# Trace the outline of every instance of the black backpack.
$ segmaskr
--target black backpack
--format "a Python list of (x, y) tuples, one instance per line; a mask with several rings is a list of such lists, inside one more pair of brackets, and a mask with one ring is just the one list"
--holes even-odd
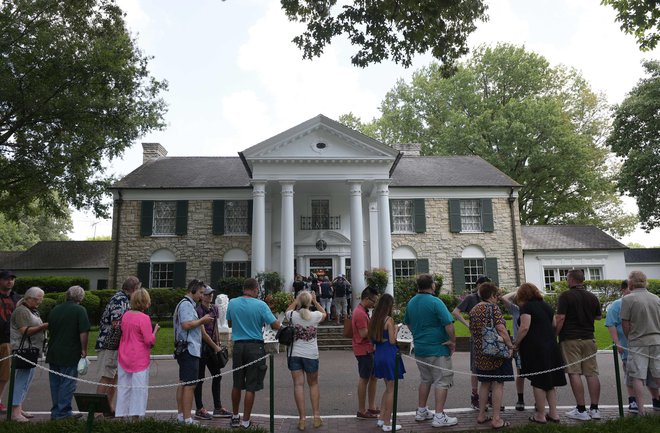
[(276, 334), (276, 338), (279, 342), (281, 344), (288, 346), (292, 345), (294, 341), (295, 337), (295, 330), (293, 326), (281, 326), (278, 330)]
[(336, 297), (345, 297), (346, 295), (346, 285), (344, 280), (341, 280), (336, 282), (333, 286), (334, 288), (334, 292)]
[(331, 298), (332, 296), (332, 285), (328, 282), (324, 282), (320, 284), (321, 292), (321, 298)]

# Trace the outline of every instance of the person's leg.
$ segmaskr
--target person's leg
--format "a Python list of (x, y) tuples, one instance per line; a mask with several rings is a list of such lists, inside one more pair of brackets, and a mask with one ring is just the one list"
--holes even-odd
[(113, 411), (115, 410), (114, 405), (115, 407), (114, 400), (116, 392), (116, 388), (111, 386), (107, 386), (108, 383), (113, 385), (117, 384), (117, 377), (111, 378), (106, 377), (102, 376), (99, 381), (101, 383), (97, 387), (96, 394), (103, 394), (107, 395), (109, 407)]
[[(304, 421), (306, 417), (305, 405), (304, 396), (304, 375), (303, 370), (296, 370), (291, 372), (294, 388), (294, 398), (299, 415), (299, 419)], [(310, 389), (311, 392), (311, 386)]]
[(241, 396), (242, 392), (240, 388), (232, 387), (231, 397), (232, 401), (232, 412), (234, 416), (235, 417), (239, 415), (239, 412)]
[[(75, 392), (77, 384), (76, 380), (72, 379), (65, 378), (62, 383), (60, 387), (60, 411), (67, 417), (72, 416), (72, 405), (73, 395)], [(62, 372), (67, 375), (76, 378), (78, 375), (77, 366), (72, 367), (68, 367), (64, 368)]]
[(448, 389), (436, 386), (434, 394), (435, 396), (435, 412), (439, 414), (440, 413), (444, 412), (444, 410), (448, 394)]
[[(204, 407), (202, 397), (203, 385), (203, 381), (199, 381), (194, 387), (194, 398), (196, 411), (198, 411)], [(199, 358), (199, 368), (198, 372), (197, 379), (202, 379), (205, 377), (206, 363), (206, 358), (207, 357), (203, 356)]]
[(535, 401), (535, 410), (534, 417), (537, 421), (544, 422), (546, 421), (545, 414), (546, 390), (545, 392), (542, 388), (532, 387), (534, 397)]
[(195, 385), (184, 385), (182, 391), (182, 404), (181, 404), (183, 412), (184, 420), (187, 420), (191, 418), (191, 414), (194, 395)]
[(22, 403), (26, 397), (27, 391), (33, 378), (35, 369), (15, 369), (14, 390), (12, 400), (12, 407), (6, 409), (12, 411), (12, 419), (25, 421), (27, 419), (23, 416)]
[(133, 388), (131, 391), (131, 406), (129, 412), (130, 415), (136, 418), (145, 416), (147, 407), (148, 397), (149, 368), (142, 371), (133, 373), (131, 374), (131, 384)]
[(318, 381), (318, 371), (310, 373), (306, 373), (307, 382), (309, 387), (310, 397), (313, 413), (314, 420), (321, 418), (320, 407), (320, 391)]
[(373, 376), (370, 377), (367, 389), (368, 409), (373, 411), (377, 410), (376, 403), (376, 397), (377, 385), (378, 379)]
[[(427, 383), (421, 383), (419, 384), (418, 393), (418, 407), (427, 407), (428, 399), (430, 393), (431, 385)], [(436, 393), (436, 406), (438, 401), (437, 396), (437, 390)]]
[(569, 381), (577, 406), (585, 406), (584, 388), (580, 374), (570, 373), (572, 374), (568, 374), (569, 378)]
[(385, 380), (385, 389), (382, 396), (381, 403), (381, 412), (379, 418), (383, 421), (384, 425), (391, 425), (392, 417), (393, 396), (394, 384), (394, 380)]
[(557, 410), (557, 395), (556, 388), (552, 388), (546, 392), (546, 397), (549, 409), (548, 413), (551, 418), (556, 419), (560, 419)]
[(492, 416), (492, 424), (494, 427), (498, 427), (502, 425), (504, 421), (500, 418), (500, 410), (502, 401), (503, 393), (503, 382), (491, 382), (492, 408), (493, 413)]
[(481, 423), (486, 421), (488, 417), (486, 411), (487, 413), (487, 403), (490, 384), (489, 382), (481, 382), (479, 388), (478, 392), (479, 398), (479, 413), (477, 417), (477, 422)]
[(598, 375), (594, 375), (592, 376), (585, 376), (591, 404), (594, 405), (598, 405), (599, 401), (600, 391), (600, 381)]
[(132, 386), (132, 380), (131, 373), (126, 373), (120, 365), (118, 371), (118, 383), (119, 387), (117, 391), (117, 403), (115, 409), (115, 415), (117, 418), (128, 416), (131, 405), (132, 389), (128, 387)]
[(644, 406), (644, 399), (645, 401), (644, 392), (644, 380), (633, 377), (632, 380), (633, 386), (637, 400), (639, 415), (644, 415), (646, 410)]
[(58, 406), (57, 407), (58, 401), (60, 381), (63, 378), (55, 373), (59, 370), (57, 366), (53, 364), (49, 364), (49, 369), (51, 370), (49, 373), (49, 381), (52, 405), (51, 406), (51, 419), (55, 419), (59, 417)]
[(183, 385), (178, 385), (176, 389), (176, 393), (177, 411), (178, 415), (180, 415), (182, 420), (185, 419), (184, 417), (183, 402)]
[(358, 383), (357, 391), (358, 401), (358, 410), (361, 414), (366, 412), (366, 401), (367, 387), (370, 382), (370, 379), (359, 378)]
[(220, 392), (222, 376), (220, 376), (221, 369), (218, 363), (210, 358), (206, 360), (206, 366), (213, 377), (211, 381), (212, 396), (214, 404), (214, 409), (222, 409), (221, 394)]
[(245, 394), (244, 403), (244, 409), (243, 422), (246, 422), (250, 420), (252, 410), (254, 402), (255, 396), (255, 392), (246, 390)]

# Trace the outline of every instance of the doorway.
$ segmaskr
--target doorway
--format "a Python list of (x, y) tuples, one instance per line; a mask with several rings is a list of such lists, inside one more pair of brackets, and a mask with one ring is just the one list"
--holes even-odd
[(310, 274), (314, 274), (318, 279), (322, 279), (327, 276), (329, 280), (333, 280), (333, 262), (332, 258), (310, 258), (309, 266)]

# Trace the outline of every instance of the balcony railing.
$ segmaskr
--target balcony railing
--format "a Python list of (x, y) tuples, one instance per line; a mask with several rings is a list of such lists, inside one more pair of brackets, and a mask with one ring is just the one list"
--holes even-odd
[(309, 217), (301, 216), (300, 223), (300, 230), (341, 230), (341, 216), (315, 217)]

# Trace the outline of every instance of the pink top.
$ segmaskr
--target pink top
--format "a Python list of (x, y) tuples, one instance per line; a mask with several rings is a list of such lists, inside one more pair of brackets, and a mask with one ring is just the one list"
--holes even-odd
[(149, 316), (141, 312), (133, 311), (127, 311), (123, 316), (121, 322), (122, 335), (118, 351), (118, 361), (122, 368), (127, 372), (133, 373), (143, 371), (149, 367), (150, 359), (150, 350), (155, 341), (155, 336), (153, 333)]

